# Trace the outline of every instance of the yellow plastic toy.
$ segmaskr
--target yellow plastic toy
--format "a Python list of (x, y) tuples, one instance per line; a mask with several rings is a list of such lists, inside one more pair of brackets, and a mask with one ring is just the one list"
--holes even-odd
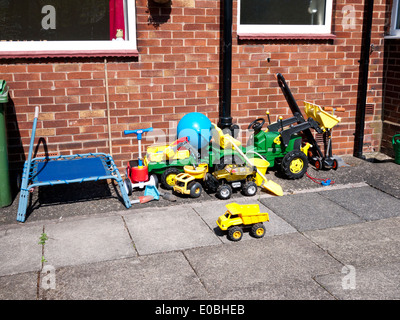
[[(236, 146), (241, 146), (241, 142), (239, 140), (235, 139), (228, 134), (224, 134), (222, 131), (216, 124), (212, 123), (212, 125), (214, 128), (214, 132), (216, 133), (216, 137), (213, 138), (219, 143), (219, 144), (222, 149), (226, 149), (232, 146), (232, 144)], [(231, 138), (227, 139), (227, 137), (228, 136)]]
[(304, 109), (307, 116), (312, 118), (319, 123), (319, 124), (321, 128), (324, 132), (328, 129), (331, 129), (338, 124), (341, 120), (341, 118), (327, 112), (323, 110), (320, 106), (304, 101)]
[(250, 233), (253, 237), (258, 238), (262, 238), (265, 234), (265, 226), (262, 222), (269, 221), (269, 217), (268, 213), (261, 213), (260, 210), (259, 205), (255, 204), (247, 205), (240, 205), (236, 203), (231, 203), (226, 206), (227, 210), (224, 215), (221, 215), (216, 222), (219, 227), (222, 231), (228, 231), (228, 238), (233, 241), (238, 241), (242, 239), (243, 233), (243, 229), (250, 228)]

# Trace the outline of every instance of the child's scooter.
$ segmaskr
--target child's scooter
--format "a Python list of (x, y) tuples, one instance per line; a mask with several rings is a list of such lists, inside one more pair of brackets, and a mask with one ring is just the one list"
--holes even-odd
[(136, 134), (138, 141), (139, 156), (137, 161), (133, 160), (129, 161), (126, 171), (127, 179), (124, 180), (124, 185), (128, 195), (131, 195), (134, 188), (138, 188), (142, 189), (146, 186), (155, 186), (157, 189), (158, 180), (156, 175), (151, 175), (149, 179), (148, 167), (143, 165), (143, 161), (141, 149), (141, 141), (143, 133), (153, 131), (152, 127), (146, 129), (130, 130), (125, 130), (124, 133), (126, 135), (132, 134)]

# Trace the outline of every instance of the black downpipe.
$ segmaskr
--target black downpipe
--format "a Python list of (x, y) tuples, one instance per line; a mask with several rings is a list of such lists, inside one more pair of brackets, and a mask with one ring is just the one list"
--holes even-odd
[(222, 47), (223, 55), (222, 57), (223, 61), (223, 72), (222, 99), (219, 112), (219, 121), (218, 126), (222, 129), (228, 128), (230, 129), (232, 125), (231, 108), (231, 86), (232, 64), (232, 22), (233, 0), (224, 0), (223, 13), (223, 43)]
[(355, 136), (354, 151), (353, 155), (358, 158), (364, 158), (363, 153), (364, 136), (365, 118), (365, 112), (367, 99), (368, 83), (369, 63), (370, 59), (371, 37), (371, 33), (373, 16), (373, 12), (374, 0), (366, 0), (364, 20), (363, 40), (362, 43), (360, 65), (359, 87), (357, 108), (356, 117), (356, 127)]

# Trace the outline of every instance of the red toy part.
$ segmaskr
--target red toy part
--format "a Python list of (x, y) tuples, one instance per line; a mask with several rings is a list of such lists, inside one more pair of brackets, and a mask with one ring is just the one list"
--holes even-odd
[(145, 182), (149, 180), (148, 169), (148, 167), (146, 166), (139, 167), (137, 166), (132, 166), (132, 168), (130, 163), (128, 163), (127, 169), (127, 173), (128, 177), (131, 181), (133, 183), (141, 182)]

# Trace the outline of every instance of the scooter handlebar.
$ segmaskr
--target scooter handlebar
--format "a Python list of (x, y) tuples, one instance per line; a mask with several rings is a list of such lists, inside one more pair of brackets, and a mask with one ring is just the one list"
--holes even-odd
[(142, 134), (146, 132), (150, 132), (154, 130), (152, 129), (154, 128), (150, 127), (145, 129), (129, 130), (124, 130), (124, 134), (127, 135), (132, 134), (136, 134), (139, 141), (140, 139), (141, 141)]

